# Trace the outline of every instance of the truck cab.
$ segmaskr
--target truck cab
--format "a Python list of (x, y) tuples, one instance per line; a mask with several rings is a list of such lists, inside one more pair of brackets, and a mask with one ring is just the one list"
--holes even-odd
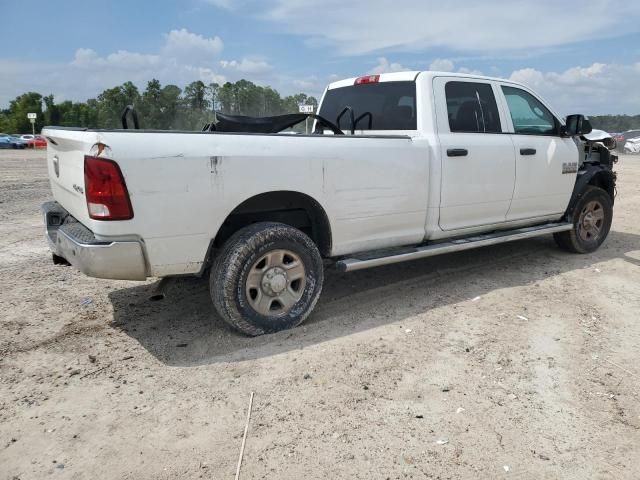
[(403, 72), (342, 80), (329, 85), (320, 104), (319, 114), (328, 118), (340, 118), (338, 123), (348, 131), (350, 110), (343, 113), (345, 106), (350, 106), (356, 120), (353, 134), (401, 134), (428, 140), (434, 182), (429, 183), (430, 206), (437, 209), (425, 225), (426, 238), (433, 239), (500, 226), (508, 226), (534, 220), (556, 219), (564, 213), (571, 195), (580, 158), (580, 145), (570, 136), (563, 134), (561, 117), (550, 109), (542, 99), (524, 85), (505, 80), (459, 74), (431, 72)]

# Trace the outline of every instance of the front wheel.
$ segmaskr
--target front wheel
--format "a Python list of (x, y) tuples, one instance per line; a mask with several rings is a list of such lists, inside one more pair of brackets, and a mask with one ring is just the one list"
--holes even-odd
[(280, 223), (262, 222), (245, 227), (229, 238), (216, 258), (210, 274), (210, 291), (215, 309), (226, 322), (248, 335), (253, 336), (294, 327), (300, 324), (309, 316), (319, 297), (323, 283), (323, 265), (321, 256), (314, 242), (300, 230)]
[(588, 186), (577, 202), (571, 217), (573, 226), (571, 230), (554, 234), (554, 238), (559, 246), (568, 251), (576, 253), (589, 253), (597, 250), (607, 237), (611, 227), (613, 212), (612, 200), (608, 193), (602, 189), (594, 186)]

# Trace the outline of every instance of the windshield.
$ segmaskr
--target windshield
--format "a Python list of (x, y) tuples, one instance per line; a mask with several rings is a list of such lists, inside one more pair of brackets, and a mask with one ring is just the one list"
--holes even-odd
[[(416, 86), (414, 81), (403, 81), (401, 82), (387, 82), (356, 85), (328, 90), (322, 102), (319, 115), (332, 122), (338, 124), (338, 117), (345, 107), (351, 107), (355, 120), (367, 113), (371, 113), (357, 122), (356, 130), (413, 130), (417, 129), (416, 118)], [(345, 113), (341, 118), (338, 126), (346, 131), (351, 129), (350, 113)]]

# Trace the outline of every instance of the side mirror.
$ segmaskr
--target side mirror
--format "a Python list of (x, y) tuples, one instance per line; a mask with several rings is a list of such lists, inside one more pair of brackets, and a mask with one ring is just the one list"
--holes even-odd
[(565, 135), (570, 136), (581, 136), (589, 133), (593, 130), (590, 122), (584, 115), (578, 114), (574, 114), (567, 116), (565, 125), (564, 130)]

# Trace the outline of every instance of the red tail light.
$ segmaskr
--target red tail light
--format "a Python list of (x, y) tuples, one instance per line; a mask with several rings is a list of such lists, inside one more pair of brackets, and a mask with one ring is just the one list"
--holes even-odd
[(120, 169), (116, 162), (106, 159), (89, 156), (84, 158), (85, 194), (90, 218), (97, 220), (127, 220), (133, 218), (133, 211), (125, 182)]
[(378, 83), (380, 78), (380, 75), (368, 75), (370, 76), (365, 76), (357, 78), (355, 81), (354, 85), (358, 85), (374, 83)]

